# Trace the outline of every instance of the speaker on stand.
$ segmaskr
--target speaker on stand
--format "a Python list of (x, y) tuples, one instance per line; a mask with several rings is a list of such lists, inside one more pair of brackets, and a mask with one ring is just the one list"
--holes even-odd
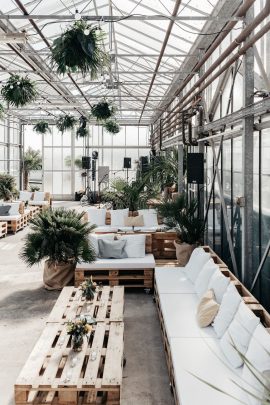
[(127, 183), (129, 179), (128, 175), (128, 171), (130, 168), (131, 170), (131, 158), (127, 157), (124, 157), (124, 169), (126, 169), (127, 170), (126, 174), (127, 172)]
[(197, 184), (198, 211), (200, 216), (201, 203), (203, 203), (200, 198), (200, 191), (199, 186), (200, 184), (204, 184), (204, 154), (202, 153), (188, 153), (187, 156), (187, 183), (190, 184)]

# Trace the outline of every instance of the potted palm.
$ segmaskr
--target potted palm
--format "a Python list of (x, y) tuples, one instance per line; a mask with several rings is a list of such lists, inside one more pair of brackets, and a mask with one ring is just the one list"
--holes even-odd
[(185, 266), (194, 248), (203, 242), (204, 228), (205, 228), (203, 219), (199, 218), (198, 207), (198, 201), (195, 199), (188, 201), (188, 199), (185, 195), (181, 195), (173, 201), (166, 201), (157, 206), (158, 213), (164, 218), (164, 224), (175, 230), (178, 238), (175, 242), (176, 252), (176, 256), (180, 266)]
[(27, 235), (25, 241), (20, 257), (29, 267), (39, 263), (45, 258), (43, 279), (45, 288), (50, 290), (61, 289), (73, 279), (75, 267), (78, 262), (84, 261), (89, 263), (95, 261), (95, 252), (89, 240), (89, 235), (95, 227), (83, 222), (84, 213), (79, 213), (74, 210), (66, 210), (62, 209), (48, 210), (42, 212), (30, 221), (30, 231)]
[(41, 154), (39, 150), (35, 150), (30, 147), (25, 151), (25, 152), (23, 156), (23, 167), (22, 169), (23, 173), (23, 177), (24, 183), (23, 181), (24, 190), (27, 190), (29, 185), (29, 177), (30, 171), (41, 170), (42, 166), (42, 158)]

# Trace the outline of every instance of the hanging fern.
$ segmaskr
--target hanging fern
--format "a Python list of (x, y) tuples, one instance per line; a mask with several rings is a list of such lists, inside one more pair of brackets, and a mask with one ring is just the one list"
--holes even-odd
[(76, 132), (76, 137), (79, 138), (83, 138), (87, 136), (89, 132), (86, 128), (80, 127)]
[(57, 129), (62, 133), (69, 129), (73, 129), (77, 121), (77, 119), (73, 116), (66, 114), (67, 115), (62, 115), (57, 119), (56, 124)]
[(114, 116), (115, 112), (116, 112), (116, 108), (111, 104), (105, 100), (93, 105), (91, 109), (91, 114), (99, 121), (104, 121)]
[(103, 126), (106, 131), (106, 132), (114, 134), (116, 134), (120, 132), (120, 127), (118, 123), (114, 120), (109, 120), (105, 122)]
[(5, 111), (4, 107), (0, 102), (0, 120), (3, 120), (5, 116)]
[(60, 74), (64, 74), (70, 72), (80, 72), (84, 74), (90, 73), (91, 78), (94, 79), (97, 77), (98, 73), (104, 66), (108, 64), (109, 59), (107, 54), (102, 49), (105, 34), (99, 27), (90, 25), (85, 21), (81, 20), (75, 22), (72, 26), (65, 31), (61, 36), (54, 40), (52, 47), (52, 60), (57, 66), (57, 72)]
[(12, 106), (21, 107), (35, 100), (37, 96), (37, 92), (35, 83), (26, 76), (24, 78), (18, 75), (12, 75), (8, 80), (6, 84), (1, 88), (1, 93), (4, 99)]
[(38, 133), (42, 134), (46, 134), (47, 132), (51, 132), (51, 130), (50, 130), (48, 122), (47, 122), (43, 120), (42, 120), (38, 122), (34, 125), (33, 130)]

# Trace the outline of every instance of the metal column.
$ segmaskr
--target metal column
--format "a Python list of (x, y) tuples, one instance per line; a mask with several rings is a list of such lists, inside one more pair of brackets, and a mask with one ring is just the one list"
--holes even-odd
[(184, 154), (184, 148), (183, 144), (178, 144), (178, 190), (179, 194), (183, 193), (184, 191), (184, 179), (183, 172)]

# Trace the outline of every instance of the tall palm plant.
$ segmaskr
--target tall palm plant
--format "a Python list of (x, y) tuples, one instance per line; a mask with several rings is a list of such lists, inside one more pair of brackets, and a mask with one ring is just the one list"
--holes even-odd
[(152, 179), (152, 181), (159, 185), (160, 189), (164, 190), (165, 187), (172, 186), (173, 184), (177, 184), (178, 180), (178, 152), (175, 147), (171, 152), (163, 156), (157, 156), (153, 158), (150, 164), (149, 169), (145, 175), (148, 179)]
[(30, 171), (40, 170), (42, 167), (42, 158), (41, 154), (39, 150), (35, 150), (30, 147), (25, 151), (23, 158), (23, 179), (24, 189), (27, 190), (29, 185), (29, 177)]

